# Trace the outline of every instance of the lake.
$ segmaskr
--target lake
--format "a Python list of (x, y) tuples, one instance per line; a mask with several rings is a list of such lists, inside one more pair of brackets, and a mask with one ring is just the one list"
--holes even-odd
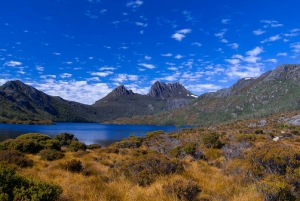
[(132, 134), (136, 136), (145, 136), (149, 132), (157, 130), (162, 130), (166, 132), (171, 132), (179, 129), (174, 126), (159, 126), (137, 125), (114, 125), (108, 124), (86, 123), (57, 123), (54, 125), (26, 125), (4, 124), (0, 124), (0, 142), (10, 138), (15, 138), (20, 135), (27, 133), (39, 133), (46, 134), (52, 137), (58, 134), (65, 132), (74, 134), (77, 139), (87, 144), (91, 144), (95, 143), (103, 146), (107, 146), (112, 143), (123, 139), (127, 137)]

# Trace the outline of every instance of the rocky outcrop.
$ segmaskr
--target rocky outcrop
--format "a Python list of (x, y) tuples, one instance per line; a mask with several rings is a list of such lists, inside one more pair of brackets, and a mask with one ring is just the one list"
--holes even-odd
[(177, 82), (178, 83), (167, 84), (157, 81), (152, 85), (152, 86), (149, 93), (147, 94), (149, 97), (156, 98), (164, 99), (173, 98), (182, 98), (193, 99), (196, 97), (191, 92), (187, 90), (184, 86)]

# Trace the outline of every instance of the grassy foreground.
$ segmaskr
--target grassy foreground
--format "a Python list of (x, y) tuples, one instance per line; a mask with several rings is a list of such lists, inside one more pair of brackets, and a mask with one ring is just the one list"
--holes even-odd
[[(100, 148), (96, 145), (87, 146), (83, 143), (77, 141), (73, 135), (64, 133), (51, 138), (41, 134), (28, 134), (21, 136), (14, 140), (7, 140), (0, 143), (0, 187), (2, 191), (0, 198), (6, 196), (8, 200), (42, 200), (38, 197), (47, 196), (48, 200), (70, 201), (75, 200), (93, 201), (100, 200), (156, 201), (193, 200), (230, 200), (234, 201), (277, 200), (300, 200), (300, 127), (285, 124), (284, 118), (275, 115), (266, 118), (241, 121), (204, 128), (184, 129), (176, 133), (166, 133), (159, 131), (149, 133), (143, 138), (131, 136), (106, 148)], [(37, 193), (36, 189), (26, 190), (26, 184), (22, 189), (15, 184), (9, 189), (2, 181), (6, 179), (2, 172), (14, 166), (15, 174), (19, 177), (34, 181), (34, 185), (44, 182), (49, 193)], [(285, 114), (286, 118), (298, 114), (298, 112)]]

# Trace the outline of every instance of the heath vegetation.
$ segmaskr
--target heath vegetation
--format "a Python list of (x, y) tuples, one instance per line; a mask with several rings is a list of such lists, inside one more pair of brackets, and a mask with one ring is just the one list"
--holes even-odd
[(49, 136), (37, 133), (30, 133), (0, 143), (0, 200), (53, 200), (62, 201), (83, 200), (87, 201), (106, 200), (150, 201), (161, 200), (169, 201), (180, 200), (213, 200), (248, 201), (263, 200), (270, 201), (293, 200), (300, 200), (300, 127), (289, 124), (283, 119), (296, 115), (297, 111), (284, 114), (284, 118), (280, 114), (258, 119), (243, 120), (207, 127), (183, 129), (177, 132), (167, 133), (160, 131), (149, 132), (145, 137), (130, 136), (121, 141), (104, 148), (96, 144), (88, 145), (78, 141), (72, 133), (62, 133), (52, 138)]

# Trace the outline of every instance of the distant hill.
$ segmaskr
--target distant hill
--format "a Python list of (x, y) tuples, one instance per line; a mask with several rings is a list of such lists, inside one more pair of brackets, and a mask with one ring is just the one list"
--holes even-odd
[(168, 84), (157, 82), (151, 87), (151, 91), (146, 95), (141, 95), (128, 90), (124, 86), (120, 86), (115, 89), (105, 97), (97, 101), (92, 105), (87, 105), (71, 101), (65, 100), (59, 97), (50, 96), (34, 88), (16, 80), (17, 81), (9, 81), (0, 87), (0, 101), (1, 105), (0, 112), (0, 122), (31, 122), (48, 121), (48, 120), (56, 122), (102, 122), (124, 117), (133, 117), (139, 115), (147, 115), (176, 108), (182, 107), (194, 100), (196, 96), (187, 90), (179, 83)]
[(150, 124), (163, 125), (195, 125), (199, 126), (204, 125), (208, 125), (242, 119), (262, 117), (271, 114), (300, 109), (300, 65), (286, 64), (279, 66), (273, 70), (267, 72), (256, 78), (242, 78), (229, 88), (223, 89), (216, 92), (205, 93), (200, 96), (191, 104), (184, 107), (148, 116), (139, 117), (128, 119), (118, 119), (110, 123)]

